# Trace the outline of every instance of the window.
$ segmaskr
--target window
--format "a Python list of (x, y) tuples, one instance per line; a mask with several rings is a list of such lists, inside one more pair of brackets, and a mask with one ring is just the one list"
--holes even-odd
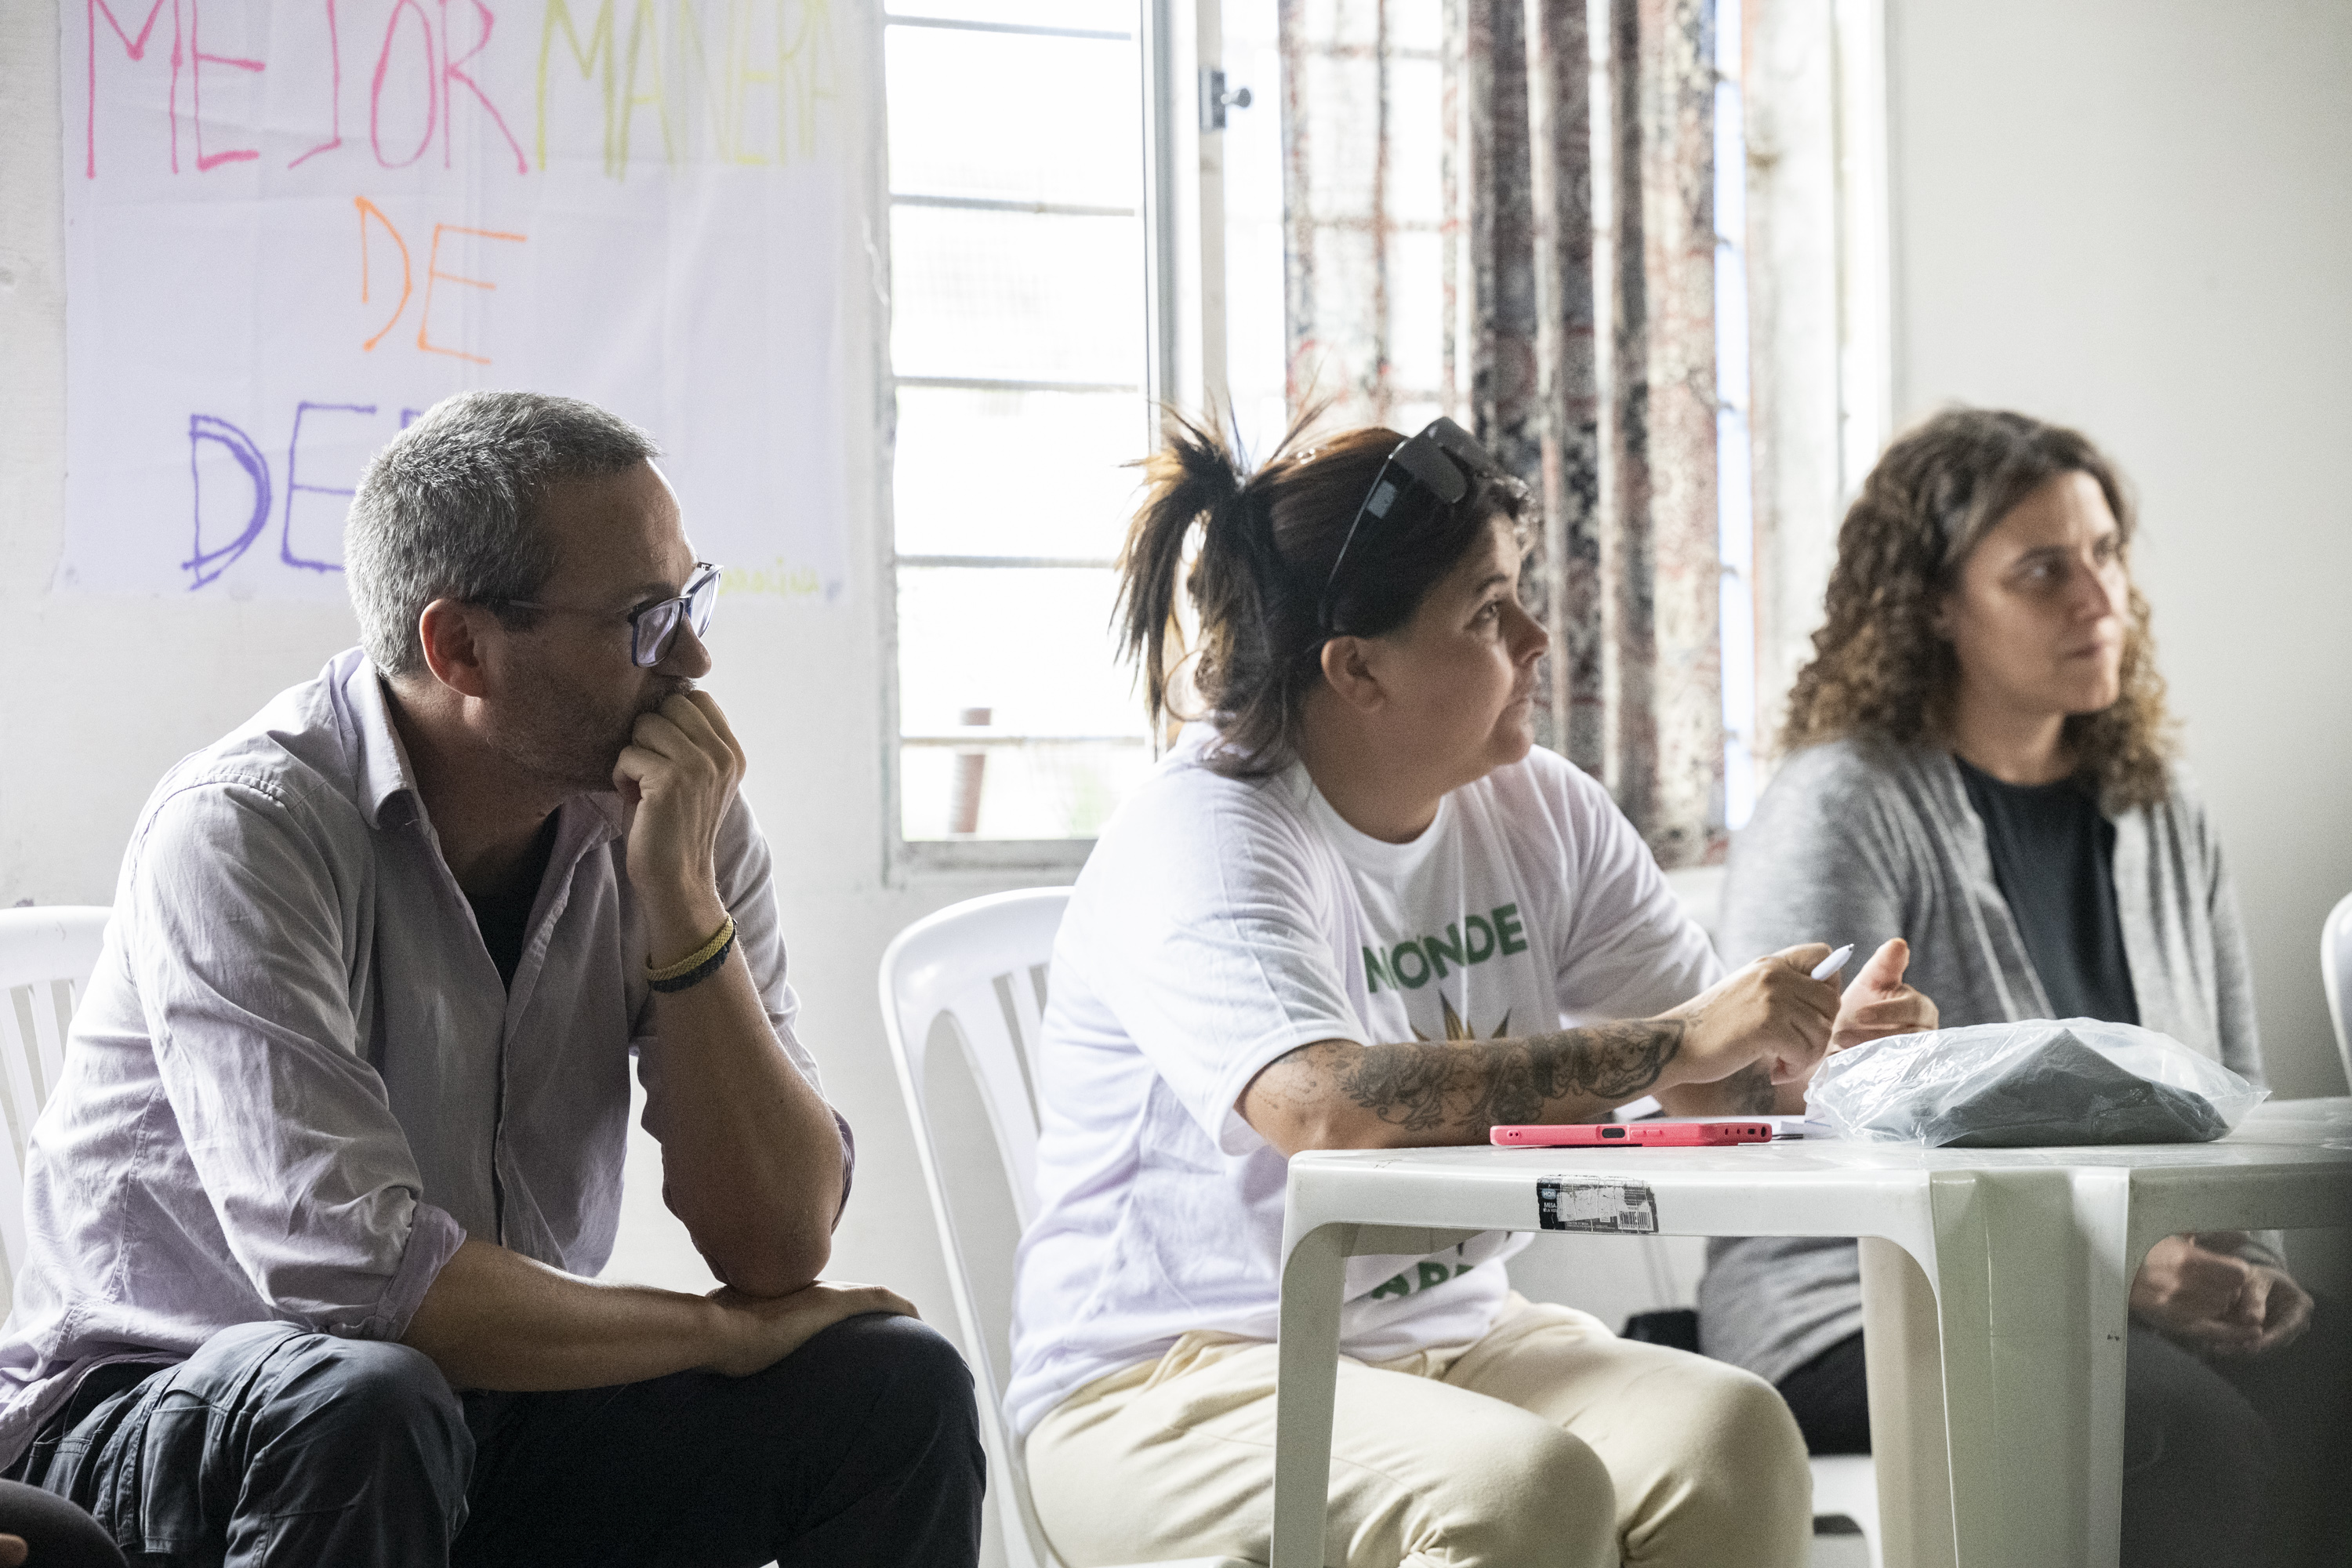
[[(1472, 318), (1470, 243), (1460, 8), (1421, 4), (1202, 0), (888, 0), (885, 40), (894, 318), (886, 369), (896, 401), (889, 689), (895, 865), (1069, 867), (1151, 760), (1139, 705), (1109, 632), (1116, 552), (1135, 497), (1130, 462), (1154, 444), (1153, 395), (1226, 409), (1246, 450), (1263, 456), (1308, 392), (1336, 396), (1335, 417), (1417, 425), (1438, 410), (1470, 415), (1481, 324)], [(1713, 69), (1712, 153), (1692, 162), (1712, 181), (1715, 516), (1694, 519), (1717, 547), (1722, 793), (1706, 813), (1714, 837), (1744, 822), (1766, 774), (1765, 745), (1818, 612), (1836, 517), (1885, 431), (1884, 125), (1878, 0), (1776, 8), (1711, 0), (1697, 67)], [(1617, 98), (1608, 37), (1635, 8), (1591, 0), (1594, 342), (1612, 343)], [(1191, 141), (1192, 79), (1176, 62), (1221, 68), (1229, 103), (1253, 89), (1216, 134)], [(1598, 363), (1603, 472), (1610, 459), (1616, 350)], [(1199, 364), (1177, 368), (1181, 328), (1199, 331)], [(1169, 37), (1184, 16), (1199, 23), (1198, 47)]]
[(898, 864), (937, 867), (1069, 863), (1151, 762), (1144, 720), (1108, 626), (1117, 591), (1113, 565), (1138, 480), (1129, 464), (1151, 446), (1152, 293), (1148, 244), (1144, 66), (1138, 0), (908, 0), (883, 18), (893, 318), (886, 371), (898, 411), (890, 502), (895, 655), (889, 673)]

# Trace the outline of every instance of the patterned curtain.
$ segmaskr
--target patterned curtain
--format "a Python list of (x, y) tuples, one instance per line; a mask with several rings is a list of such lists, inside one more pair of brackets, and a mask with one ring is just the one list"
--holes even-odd
[[(1667, 867), (1719, 859), (1725, 843), (1717, 566), (1712, 0), (1282, 0), (1290, 399), (1294, 409), (1331, 398), (1335, 420), (1413, 429), (1442, 412), (1463, 421), (1541, 498), (1542, 521), (1525, 595), (1554, 637), (1539, 706), (1540, 738), (1604, 781)], [(1600, 67), (1588, 16), (1606, 25)]]

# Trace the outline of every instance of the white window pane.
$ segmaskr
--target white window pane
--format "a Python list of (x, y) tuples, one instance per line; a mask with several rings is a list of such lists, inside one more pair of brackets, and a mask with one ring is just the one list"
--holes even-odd
[(1371, 60), (1355, 57), (1309, 54), (1303, 64), (1307, 121), (1303, 171), (1307, 212), (1315, 221), (1369, 220), (1373, 216), (1379, 171), (1379, 74)]
[(1137, 0), (893, 0), (887, 11), (894, 18), (908, 16), (1132, 33), (1139, 12)]
[[(1154, 764), (1149, 747), (1139, 741), (1125, 745), (1045, 745), (959, 752), (950, 748), (903, 747), (900, 776), (902, 836), (911, 841), (946, 838), (1040, 839), (1096, 837), (1115, 808)], [(953, 816), (959, 808), (971, 813), (976, 831), (954, 832)]]
[(993, 730), (1019, 734), (1142, 735), (1145, 722), (1126, 667), (1117, 659), (1109, 623), (1116, 590), (1115, 574), (1108, 569), (901, 568), (898, 574), (899, 668), (902, 733), (952, 733), (971, 709), (987, 708)]
[(1143, 455), (1150, 436), (1146, 404), (1139, 395), (979, 391), (908, 386), (898, 390), (894, 495), (897, 550), (903, 554), (990, 554), (1110, 558), (1118, 552), (1135, 503), (1139, 475), (1126, 464)]
[(1136, 208), (1141, 200), (1140, 114), (1137, 57), (1131, 43), (898, 26), (887, 31), (891, 186), (894, 193)]
[(1304, 0), (1299, 32), (1300, 37), (1364, 47), (1375, 46), (1380, 35), (1381, 0)]
[(898, 375), (1061, 381), (1142, 386), (1145, 341), (1143, 235), (1139, 219), (1055, 216), (899, 206), (892, 210), (893, 365)]
[(1394, 395), (1436, 395), (1443, 388), (1445, 318), (1444, 282), (1444, 237), (1435, 233), (1402, 230), (1389, 236), (1387, 270), (1391, 320), (1389, 329), (1390, 383)]
[(1443, 69), (1438, 60), (1394, 59), (1390, 66), (1389, 167), (1386, 184), (1391, 220), (1401, 223), (1439, 223), (1444, 218), (1442, 158), (1444, 153)]
[(1718, 401), (1745, 410), (1750, 398), (1750, 375), (1747, 271), (1743, 251), (1735, 246), (1719, 242), (1716, 247), (1715, 292)]
[(1720, 80), (1716, 88), (1714, 115), (1714, 181), (1715, 232), (1719, 238), (1740, 245), (1746, 238), (1746, 163), (1741, 93), (1736, 80)]
[(1389, 427), (1403, 435), (1409, 436), (1417, 433), (1435, 419), (1445, 416), (1445, 409), (1436, 402), (1402, 401), (1392, 406), (1388, 420)]
[(1408, 4), (1390, 5), (1388, 17), (1390, 47), (1395, 50), (1436, 51), (1443, 47), (1445, 7), (1439, 4)]

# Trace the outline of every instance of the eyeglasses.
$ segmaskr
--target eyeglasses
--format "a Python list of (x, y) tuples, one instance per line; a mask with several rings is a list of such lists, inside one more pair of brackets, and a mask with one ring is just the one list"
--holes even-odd
[[(713, 615), (722, 568), (699, 561), (680, 595), (641, 606), (627, 613), (633, 662), (638, 667), (650, 668), (659, 664), (671, 648), (680, 624), (689, 624), (698, 638), (706, 635)], [(605, 611), (520, 600), (504, 600), (497, 602), (509, 608), (604, 616)]]
[(1318, 603), (1318, 620), (1326, 636), (1337, 635), (1332, 617), (1336, 584), (1353, 542), (1370, 518), (1375, 530), (1388, 525), (1417, 525), (1466, 496), (1478, 479), (1498, 471), (1491, 456), (1468, 432), (1449, 418), (1440, 417), (1390, 452), (1349, 527)]

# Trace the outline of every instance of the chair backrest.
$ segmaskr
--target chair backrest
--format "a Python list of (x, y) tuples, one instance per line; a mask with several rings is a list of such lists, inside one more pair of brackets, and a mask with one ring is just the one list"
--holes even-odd
[(2352, 1010), (2352, 893), (2347, 893), (2335, 907), (2324, 923), (2321, 944), (2321, 966), (2323, 982), (2348, 1085), (2352, 1085), (2352, 1016), (2347, 1016)]
[[(1034, 1182), (1039, 1121), (1032, 1069), (1054, 939), (1068, 899), (1067, 888), (1005, 892), (954, 905), (908, 927), (885, 951), (879, 974), (882, 1009), (939, 1230), (961, 1334), (979, 1382), (982, 1418), (999, 1498), (1008, 1500), (1004, 1545), (1010, 1568), (1055, 1568), (1055, 1560), (1034, 1514), (1017, 1448), (1003, 1425), (1003, 1401), (1010, 1368), (999, 1364), (995, 1347), (1008, 1339), (1013, 1301), (978, 1290), (950, 1208), (949, 1193), (971, 1194), (986, 1183), (1008, 1184), (1018, 1221), (1025, 1227), (1037, 1208)], [(937, 1136), (929, 1115), (929, 1051), (941, 1016), (948, 1018), (984, 1102), (997, 1155), (995, 1168), (946, 1168), (954, 1150), (972, 1143)]]
[(15, 1273), (25, 1255), (25, 1225), (22, 1184), (25, 1158), (34, 1121), (62, 1077), (67, 1034), (76, 1005), (99, 957), (110, 911), (107, 907), (58, 906), (0, 910), (0, 1121), (4, 1121), (7, 1146), (0, 1163), (0, 1311), (12, 1300)]

